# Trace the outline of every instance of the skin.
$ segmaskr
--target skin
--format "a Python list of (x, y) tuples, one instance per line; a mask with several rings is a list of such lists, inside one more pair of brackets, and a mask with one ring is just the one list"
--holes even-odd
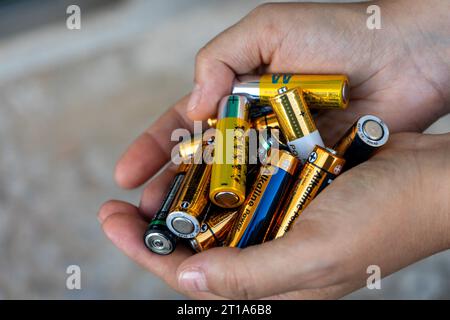
[[(115, 174), (116, 182), (123, 188), (133, 188), (149, 181), (143, 193), (139, 208), (117, 200), (108, 201), (100, 208), (99, 219), (106, 234), (116, 246), (132, 259), (167, 282), (174, 289), (192, 298), (257, 298), (310, 299), (338, 298), (365, 285), (368, 265), (379, 265), (383, 277), (419, 260), (450, 247), (450, 161), (450, 135), (424, 135), (420, 133), (438, 118), (450, 111), (450, 47), (449, 43), (450, 27), (447, 15), (450, 5), (446, 0), (421, 1), (399, 0), (374, 2), (380, 6), (382, 15), (382, 30), (370, 30), (365, 26), (367, 4), (268, 4), (258, 7), (236, 24), (220, 34), (199, 51), (196, 61), (195, 84), (192, 93), (180, 100), (132, 144), (118, 162)], [(219, 99), (229, 93), (235, 75), (255, 72), (317, 73), (348, 74), (352, 86), (350, 107), (345, 111), (325, 111), (318, 116), (317, 125), (326, 144), (331, 146), (360, 115), (375, 114), (387, 123), (392, 134), (387, 145), (368, 161), (341, 175), (308, 206), (289, 233), (280, 239), (241, 250), (233, 248), (216, 248), (195, 255), (181, 244), (170, 256), (159, 256), (148, 251), (143, 244), (142, 237), (149, 219), (158, 208), (174, 174), (175, 167), (169, 164), (171, 151), (170, 134), (176, 128), (192, 128), (192, 120), (204, 120), (215, 113)]]

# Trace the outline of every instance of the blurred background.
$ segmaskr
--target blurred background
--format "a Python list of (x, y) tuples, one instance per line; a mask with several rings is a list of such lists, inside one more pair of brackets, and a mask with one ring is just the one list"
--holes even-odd
[[(136, 299), (182, 298), (163, 283), (136, 265), (118, 251), (104, 236), (96, 217), (99, 206), (107, 199), (116, 198), (138, 203), (140, 190), (124, 191), (115, 186), (112, 177), (115, 162), (128, 144), (173, 103), (191, 89), (195, 54), (198, 49), (219, 32), (237, 21), (262, 1), (177, 0), (173, 1), (121, 0), (58, 1), (0, 0), (0, 299), (111, 298)], [(361, 290), (347, 297), (353, 299), (450, 298), (450, 252), (446, 251), (413, 265), (383, 280), (381, 290)], [(72, 264), (80, 265), (82, 272), (82, 290), (66, 290), (66, 267)], [(82, 30), (68, 30), (66, 26), (66, 9), (69, 4), (78, 4), (81, 8)], [(450, 120), (447, 116), (428, 129), (430, 133), (449, 132)]]

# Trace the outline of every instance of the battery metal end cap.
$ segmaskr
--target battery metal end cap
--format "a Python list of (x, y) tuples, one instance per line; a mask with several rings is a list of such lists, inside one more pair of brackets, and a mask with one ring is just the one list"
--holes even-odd
[(363, 125), (363, 131), (366, 136), (372, 140), (378, 141), (379, 140), (383, 137), (384, 133), (382, 126), (377, 122), (373, 120), (367, 120)]
[(198, 241), (194, 238), (189, 240), (189, 243), (192, 249), (196, 251), (198, 253), (202, 251), (200, 246), (199, 245)]
[(166, 224), (169, 230), (174, 234), (179, 237), (184, 238), (193, 238), (197, 235), (200, 230), (200, 225), (196, 217), (193, 216), (186, 212), (182, 211), (173, 211), (167, 216), (166, 220)]
[(172, 252), (174, 248), (170, 240), (165, 237), (164, 235), (158, 232), (151, 232), (146, 235), (144, 240), (147, 247), (152, 251), (156, 253), (165, 255), (170, 253)]
[(348, 81), (344, 81), (342, 88), (342, 99), (345, 104), (348, 103), (349, 99), (349, 85)]
[(189, 234), (193, 232), (195, 228), (193, 223), (190, 220), (183, 217), (176, 217), (176, 218), (172, 220), (171, 224), (172, 224), (173, 229), (182, 234)]
[(239, 203), (240, 199), (239, 198), (236, 194), (232, 192), (225, 191), (223, 192), (218, 192), (214, 197), (214, 199), (217, 205), (224, 208), (232, 208), (236, 207)]
[(357, 134), (360, 139), (366, 144), (372, 147), (378, 148), (384, 145), (388, 141), (389, 135), (389, 130), (386, 124), (381, 119), (374, 115), (365, 115), (359, 118), (355, 124), (357, 129)]

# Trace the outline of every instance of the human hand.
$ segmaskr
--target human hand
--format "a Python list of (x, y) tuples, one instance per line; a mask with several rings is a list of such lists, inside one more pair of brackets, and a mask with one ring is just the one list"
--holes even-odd
[[(210, 42), (197, 56), (196, 81), (200, 86), (201, 96), (195, 89), (189, 104), (187, 96), (179, 102), (133, 143), (119, 162), (116, 169), (116, 180), (121, 187), (130, 188), (139, 186), (159, 171), (169, 160), (173, 143), (169, 143), (171, 131), (179, 127), (191, 128), (191, 122), (186, 114), (193, 119), (203, 119), (215, 113), (216, 103), (223, 95), (228, 94), (235, 74), (244, 74), (262, 66), (265, 72), (316, 73), (343, 73), (348, 75), (352, 86), (350, 106), (346, 112), (327, 111), (320, 114), (317, 125), (327, 145), (332, 145), (359, 115), (370, 113), (377, 115), (388, 123), (391, 133), (405, 130), (420, 131), (444, 113), (449, 100), (448, 79), (449, 64), (446, 43), (437, 39), (447, 37), (446, 16), (432, 15), (426, 12), (432, 8), (438, 13), (448, 11), (448, 2), (435, 1), (436, 6), (424, 5), (417, 0), (412, 7), (410, 0), (407, 8), (401, 6), (405, 1), (379, 2), (383, 13), (383, 30), (370, 31), (365, 26), (367, 4), (329, 5), (307, 4), (275, 4), (261, 6), (241, 21)], [(108, 202), (103, 206), (99, 216), (107, 233), (119, 247), (153, 272), (162, 277), (173, 287), (178, 288), (176, 269), (191, 255), (190, 251), (180, 246), (170, 257), (160, 257), (144, 250), (141, 237), (146, 222), (158, 208), (175, 171), (170, 167), (152, 179), (144, 191), (139, 208), (120, 202)], [(305, 289), (283, 297), (338, 297), (356, 287), (347, 285), (330, 287), (326, 289)], [(401, 17), (400, 10), (414, 8), (422, 13), (417, 15), (413, 24), (405, 13)], [(218, 297), (205, 293), (194, 293), (194, 297)], [(214, 249), (210, 254), (215, 259), (221, 259)], [(226, 296), (226, 292), (220, 292), (212, 287), (211, 292)], [(260, 247), (275, 245), (266, 244), (249, 250), (250, 254)], [(218, 281), (234, 281), (219, 277)], [(248, 297), (257, 296), (254, 292), (249, 292)], [(187, 105), (196, 107), (187, 111)], [(232, 287), (225, 282), (223, 288)], [(277, 269), (275, 276), (282, 276)], [(198, 256), (209, 256), (209, 252)]]
[(434, 1), (430, 2), (397, 0), (372, 2), (381, 6), (382, 30), (369, 30), (366, 25), (368, 3), (348, 4), (266, 4), (257, 8), (242, 20), (219, 35), (198, 52), (196, 63), (195, 86), (188, 107), (188, 115), (193, 119), (204, 119), (215, 114), (218, 100), (229, 93), (236, 74), (247, 74), (257, 70), (264, 73), (335, 74), (346, 74), (350, 77), (351, 95), (350, 107), (347, 112), (333, 111), (323, 112), (317, 120), (317, 125), (325, 141), (331, 146), (357, 117), (366, 114), (374, 114), (384, 119), (392, 132), (409, 131), (421, 132), (440, 116), (448, 112), (450, 96), (450, 64), (449, 45), (443, 41), (449, 37), (449, 25), (446, 13), (450, 8), (448, 1)]
[(281, 298), (285, 299), (330, 298), (340, 297), (365, 285), (367, 277), (366, 269), (370, 265), (378, 265), (385, 276), (429, 255), (450, 248), (450, 200), (448, 196), (450, 192), (450, 134), (433, 136), (409, 133), (393, 135), (389, 143), (370, 160), (341, 175), (308, 206), (290, 231), (283, 237), (263, 244), (242, 249), (230, 248), (214, 248), (195, 255), (186, 247), (180, 246), (170, 256), (160, 256), (148, 251), (141, 238), (148, 224), (133, 205), (115, 201), (105, 204), (99, 214), (103, 229), (112, 242), (134, 260), (163, 279), (175, 289), (194, 298)]

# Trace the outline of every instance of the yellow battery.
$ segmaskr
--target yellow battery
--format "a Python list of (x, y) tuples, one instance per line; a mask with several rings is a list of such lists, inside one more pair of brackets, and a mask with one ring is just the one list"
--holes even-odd
[(283, 134), (286, 138), (288, 142), (288, 146), (292, 153), (304, 162), (316, 145), (325, 146), (318, 130), (317, 129), (312, 116), (302, 94), (302, 89), (298, 88), (287, 90), (286, 86), (279, 89), (279, 94), (269, 99), (269, 100), (276, 115)]
[(309, 107), (315, 109), (337, 109), (342, 110), (347, 108), (349, 100), (349, 82), (347, 76), (343, 75), (310, 75), (288, 74), (266, 74), (257, 76), (252, 75), (240, 76), (235, 82), (232, 90), (233, 94), (245, 94), (249, 96), (251, 100), (259, 104), (264, 105), (268, 104), (270, 98), (278, 94), (278, 90), (283, 87), (290, 89), (300, 87), (302, 90)]
[[(227, 237), (237, 215), (238, 210), (221, 209), (221, 211), (208, 213), (206, 218), (201, 227), (200, 233), (194, 238), (189, 241), (190, 246), (197, 252), (201, 252), (208, 249), (215, 247), (222, 246)], [(212, 207), (212, 210), (218, 210), (218, 207)]]
[(237, 95), (232, 95), (224, 97), (220, 102), (219, 105), (214, 146), (214, 160), (212, 165), (212, 169), (210, 193), (210, 200), (216, 205), (223, 208), (235, 208), (241, 205), (245, 199), (246, 186), (247, 160), (247, 131), (250, 125), (248, 121), (249, 103), (246, 97)]
[(194, 238), (200, 231), (200, 227), (207, 210), (209, 203), (209, 189), (211, 173), (211, 165), (204, 163), (190, 165), (177, 195), (170, 209), (170, 212), (166, 219), (166, 223), (169, 230), (179, 237), (184, 238)]
[(265, 241), (281, 237), (290, 229), (294, 222), (303, 211), (314, 198), (319, 193), (332, 182), (334, 178), (340, 174), (345, 163), (344, 159), (336, 155), (336, 152), (332, 149), (316, 146), (310, 155), (307, 162), (302, 168), (299, 179), (291, 192), (291, 195), (283, 209), (279, 211), (279, 215), (273, 219), (264, 240)]

